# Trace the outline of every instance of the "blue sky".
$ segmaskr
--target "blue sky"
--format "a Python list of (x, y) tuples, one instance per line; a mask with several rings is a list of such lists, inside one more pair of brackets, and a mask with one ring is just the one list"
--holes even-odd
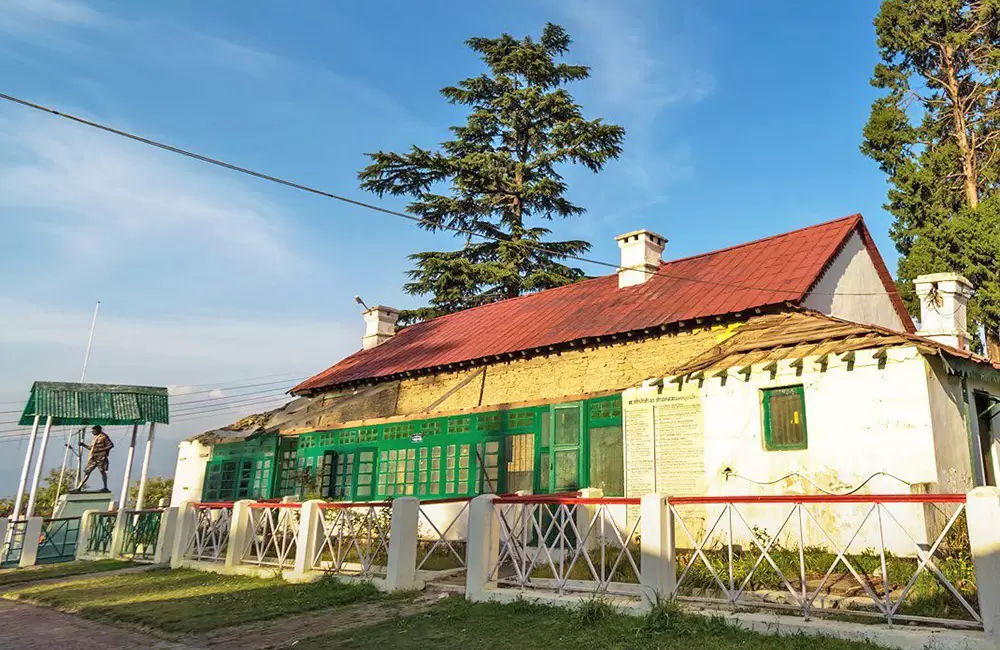
[[(592, 78), (570, 88), (588, 116), (602, 116), (627, 128), (625, 154), (596, 177), (581, 169), (567, 172), (571, 198), (588, 209), (587, 216), (553, 225), (558, 236), (589, 239), (595, 258), (617, 260), (616, 233), (652, 228), (670, 239), (665, 257), (681, 257), (860, 211), (893, 269), (897, 258), (887, 238), (884, 177), (857, 149), (874, 91), (867, 83), (877, 56), (872, 25), (876, 3), (581, 1), (436, 2), (342, 3), (204, 2), (136, 3), (71, 0), (0, 0), (0, 90), (201, 152), (361, 199), (355, 175), (365, 164), (364, 152), (435, 145), (463, 115), (439, 97), (438, 89), (483, 70), (462, 42), (470, 36), (538, 34), (546, 20), (564, 25), (576, 41), (568, 60), (593, 66)], [(354, 297), (403, 308), (420, 304), (400, 291), (411, 252), (456, 246), (446, 235), (424, 233), (399, 220), (243, 177), (3, 103), (0, 114), (0, 403), (24, 398), (33, 379), (78, 380), (94, 301), (103, 301), (88, 380), (175, 386), (177, 392), (219, 389), (200, 398), (233, 395), (224, 386), (292, 379), (323, 368), (358, 348), (363, 327)], [(243, 415), (235, 409), (186, 418), (165, 430), (154, 456), (154, 473), (171, 473), (177, 440)], [(24, 442), (0, 440), (0, 494), (13, 491)]]

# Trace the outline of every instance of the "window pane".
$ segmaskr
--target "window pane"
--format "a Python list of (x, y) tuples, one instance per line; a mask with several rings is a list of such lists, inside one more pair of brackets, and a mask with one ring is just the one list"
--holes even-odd
[(580, 411), (579, 407), (573, 407), (571, 408), (559, 408), (554, 410), (555, 425), (554, 438), (553, 444), (557, 446), (570, 445), (579, 445)]
[(622, 426), (609, 426), (590, 429), (590, 487), (602, 489), (605, 496), (624, 496), (624, 464)]
[(523, 490), (530, 491), (533, 486), (534, 458), (534, 444), (535, 438), (534, 434), (513, 435), (506, 439), (507, 449), (507, 491), (514, 492)]
[(806, 430), (804, 400), (801, 387), (768, 390), (764, 392), (766, 422), (765, 423), (765, 442), (768, 448), (776, 449), (794, 447), (804, 447), (806, 443)]
[(576, 490), (579, 489), (579, 475), (578, 471), (579, 461), (579, 455), (578, 450), (564, 450), (553, 453), (553, 460), (555, 464), (554, 473), (555, 484), (553, 488), (556, 492)]

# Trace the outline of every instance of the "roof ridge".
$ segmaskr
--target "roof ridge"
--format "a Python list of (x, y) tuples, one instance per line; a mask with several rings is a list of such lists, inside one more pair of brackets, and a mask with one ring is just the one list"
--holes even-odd
[(779, 238), (800, 233), (818, 228), (853, 219), (859, 221), (863, 219), (861, 213), (854, 213), (854, 214), (800, 228), (782, 233), (780, 233), (706, 252), (662, 262), (660, 266), (692, 260), (758, 244)]

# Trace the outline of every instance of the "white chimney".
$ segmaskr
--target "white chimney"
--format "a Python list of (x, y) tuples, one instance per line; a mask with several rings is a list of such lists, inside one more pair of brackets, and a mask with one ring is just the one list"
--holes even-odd
[(662, 236), (647, 230), (639, 230), (620, 235), (615, 238), (621, 250), (621, 262), (618, 274), (620, 288), (641, 284), (649, 280), (657, 270), (661, 261), (662, 253), (667, 240)]
[(938, 273), (918, 276), (914, 281), (914, 286), (920, 302), (920, 327), (917, 334), (950, 346), (965, 350), (969, 347), (970, 336), (967, 327), (967, 305), (973, 287), (969, 280), (957, 273)]
[(381, 305), (377, 305), (363, 312), (366, 328), (363, 340), (363, 350), (371, 349), (387, 341), (394, 336), (396, 323), (399, 317), (399, 310)]

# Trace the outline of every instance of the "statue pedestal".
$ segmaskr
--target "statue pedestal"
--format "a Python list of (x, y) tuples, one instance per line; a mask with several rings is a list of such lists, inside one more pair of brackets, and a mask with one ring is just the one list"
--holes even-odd
[(53, 514), (53, 518), (74, 517), (80, 517), (87, 510), (108, 511), (112, 502), (112, 492), (84, 492), (82, 493), (72, 493), (61, 495), (57, 501)]

